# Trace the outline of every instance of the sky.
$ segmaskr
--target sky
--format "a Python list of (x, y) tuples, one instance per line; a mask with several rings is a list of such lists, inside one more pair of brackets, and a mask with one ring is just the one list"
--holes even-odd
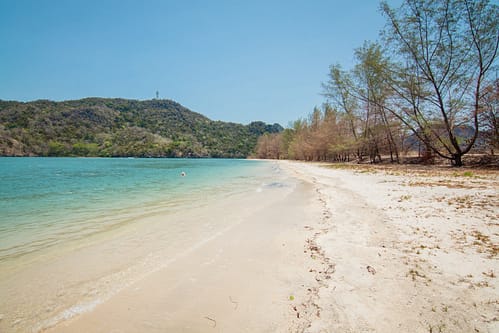
[[(366, 40), (376, 41), (386, 21), (379, 11), (379, 0), (232, 0), (0, 0), (0, 100), (30, 101), (40, 99), (60, 101), (90, 97), (114, 97), (144, 100), (155, 98), (158, 91), (160, 99), (170, 99), (212, 119), (246, 124), (256, 120), (288, 126), (292, 121), (306, 117), (313, 109), (324, 102), (321, 84), (326, 82), (330, 64), (339, 64), (348, 69), (354, 65), (354, 49), (360, 47)], [(401, 0), (390, 0), (389, 5), (398, 6)]]

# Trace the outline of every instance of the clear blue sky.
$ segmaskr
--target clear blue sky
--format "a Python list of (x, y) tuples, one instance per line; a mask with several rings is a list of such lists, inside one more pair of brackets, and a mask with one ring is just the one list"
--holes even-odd
[[(304, 117), (323, 102), (321, 83), (326, 81), (329, 65), (340, 62), (346, 69), (353, 65), (353, 50), (367, 40), (375, 41), (385, 21), (378, 10), (379, 0), (281, 0), (218, 1), (175, 0), (0, 0), (0, 99), (26, 101), (40, 99), (61, 100), (76, 99), (93, 96), (138, 99), (153, 99), (158, 90), (161, 98), (172, 99), (212, 119), (245, 123), (256, 120), (287, 125), (292, 121)], [(392, 5), (400, 4), (400, 0), (391, 0)]]

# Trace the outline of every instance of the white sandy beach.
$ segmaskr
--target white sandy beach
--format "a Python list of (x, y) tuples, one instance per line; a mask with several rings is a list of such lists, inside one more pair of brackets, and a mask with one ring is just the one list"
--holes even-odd
[(499, 270), (499, 204), (497, 172), (476, 174), (460, 170), (432, 171), (428, 168), (380, 171), (363, 169), (357, 171), (328, 169), (308, 164), (287, 164), (300, 177), (304, 177), (313, 183), (317, 194), (316, 198), (322, 203), (324, 217), (320, 226), (314, 226), (314, 240), (321, 252), (321, 259), (334, 264), (334, 274), (318, 275), (317, 295), (298, 308), (302, 311), (319, 310), (320, 315), (309, 315), (307, 332), (499, 332), (499, 298), (497, 274)]
[[(130, 281), (95, 304), (87, 304), (87, 309), (75, 307), (59, 315), (47, 331), (56, 332), (499, 332), (499, 260), (499, 178), (497, 172), (478, 173), (465, 177), (460, 169), (432, 175), (423, 168), (419, 171), (381, 170), (371, 169), (345, 170), (329, 168), (316, 164), (281, 161), (276, 163), (298, 181), (293, 191), (285, 188), (260, 196), (254, 196), (234, 207), (230, 201), (197, 213), (197, 218), (212, 226), (199, 233), (193, 247), (177, 248), (175, 258), (169, 261), (151, 260), (161, 265)], [(113, 260), (112, 250), (117, 244), (99, 249), (103, 260)], [(15, 326), (8, 326), (4, 314), (0, 324), (7, 331), (21, 331)], [(153, 228), (147, 235), (149, 243), (161, 232)], [(122, 250), (138, 257), (141, 253), (131, 247)], [(63, 274), (65, 262), (59, 262), (59, 274)], [(74, 263), (68, 274), (79, 269)], [(80, 262), (83, 268), (93, 263)]]

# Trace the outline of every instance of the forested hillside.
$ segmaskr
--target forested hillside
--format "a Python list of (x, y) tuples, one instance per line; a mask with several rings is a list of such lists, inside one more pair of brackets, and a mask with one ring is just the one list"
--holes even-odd
[(40, 100), (32, 102), (0, 101), (0, 155), (7, 156), (115, 156), (158, 157), (247, 157), (254, 150), (258, 136), (267, 133), (277, 133), (283, 129), (279, 124), (269, 125), (259, 121), (246, 125), (211, 120), (201, 114), (193, 112), (171, 100), (151, 100), (143, 101), (122, 99), (86, 98), (87, 99), (59, 102)]

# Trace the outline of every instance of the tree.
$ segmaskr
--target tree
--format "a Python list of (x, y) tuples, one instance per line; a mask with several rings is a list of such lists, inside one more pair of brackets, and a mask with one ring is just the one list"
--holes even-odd
[(482, 95), (482, 103), (483, 107), (479, 117), (481, 121), (482, 131), (486, 143), (492, 155), (499, 149), (499, 79), (496, 78), (494, 82), (485, 86)]
[(358, 62), (354, 70), (355, 77), (357, 78), (357, 86), (356, 90), (359, 97), (365, 104), (365, 123), (363, 131), (364, 140), (368, 144), (371, 160), (375, 163), (375, 157), (380, 155), (380, 151), (387, 146), (392, 162), (399, 161), (399, 151), (393, 130), (393, 122), (388, 115), (386, 108), (386, 102), (392, 91), (387, 83), (389, 76), (388, 69), (390, 66), (390, 62), (383, 54), (381, 46), (376, 43), (365, 42), (362, 47), (356, 49), (355, 54)]
[(389, 154), (392, 162), (399, 162), (399, 141), (395, 132), (399, 127), (399, 121), (394, 121), (394, 117), (386, 110), (386, 102), (391, 91), (386, 75), (390, 66), (390, 62), (383, 54), (381, 46), (376, 43), (365, 42), (363, 46), (354, 51), (358, 62), (352, 71), (343, 71), (339, 65), (330, 66), (329, 81), (323, 85), (324, 94), (333, 107), (341, 111), (339, 119), (349, 125), (350, 131), (342, 135), (347, 135), (347, 140), (337, 140), (338, 145), (335, 149), (344, 152), (346, 148), (355, 149), (359, 160), (363, 159), (364, 154), (368, 154), (372, 162), (381, 161), (381, 154)]
[(362, 152), (360, 148), (360, 138), (358, 132), (357, 123), (359, 118), (356, 112), (358, 109), (358, 99), (353, 92), (354, 86), (350, 73), (343, 70), (339, 64), (330, 66), (329, 78), (328, 82), (323, 84), (323, 95), (327, 98), (328, 102), (333, 108), (342, 112), (343, 116), (342, 118), (348, 123), (349, 133), (353, 139), (354, 145), (357, 149), (357, 155), (359, 159), (362, 159)]
[[(389, 110), (413, 132), (426, 145), (436, 154), (451, 161), (454, 166), (462, 166), (462, 156), (469, 152), (475, 142), (479, 132), (479, 114), (482, 108), (481, 98), (482, 86), (496, 63), (499, 40), (499, 13), (498, 6), (486, 0), (406, 0), (398, 10), (391, 9), (386, 2), (382, 2), (381, 8), (388, 20), (388, 29), (384, 32), (389, 49), (393, 50), (391, 58), (397, 62), (397, 66), (393, 66), (390, 83), (395, 95)], [(466, 126), (472, 128), (472, 137), (459, 137), (460, 129)]]
[(266, 133), (261, 136), (258, 139), (256, 151), (257, 158), (270, 159), (281, 159), (281, 140), (282, 134), (278, 133)]

